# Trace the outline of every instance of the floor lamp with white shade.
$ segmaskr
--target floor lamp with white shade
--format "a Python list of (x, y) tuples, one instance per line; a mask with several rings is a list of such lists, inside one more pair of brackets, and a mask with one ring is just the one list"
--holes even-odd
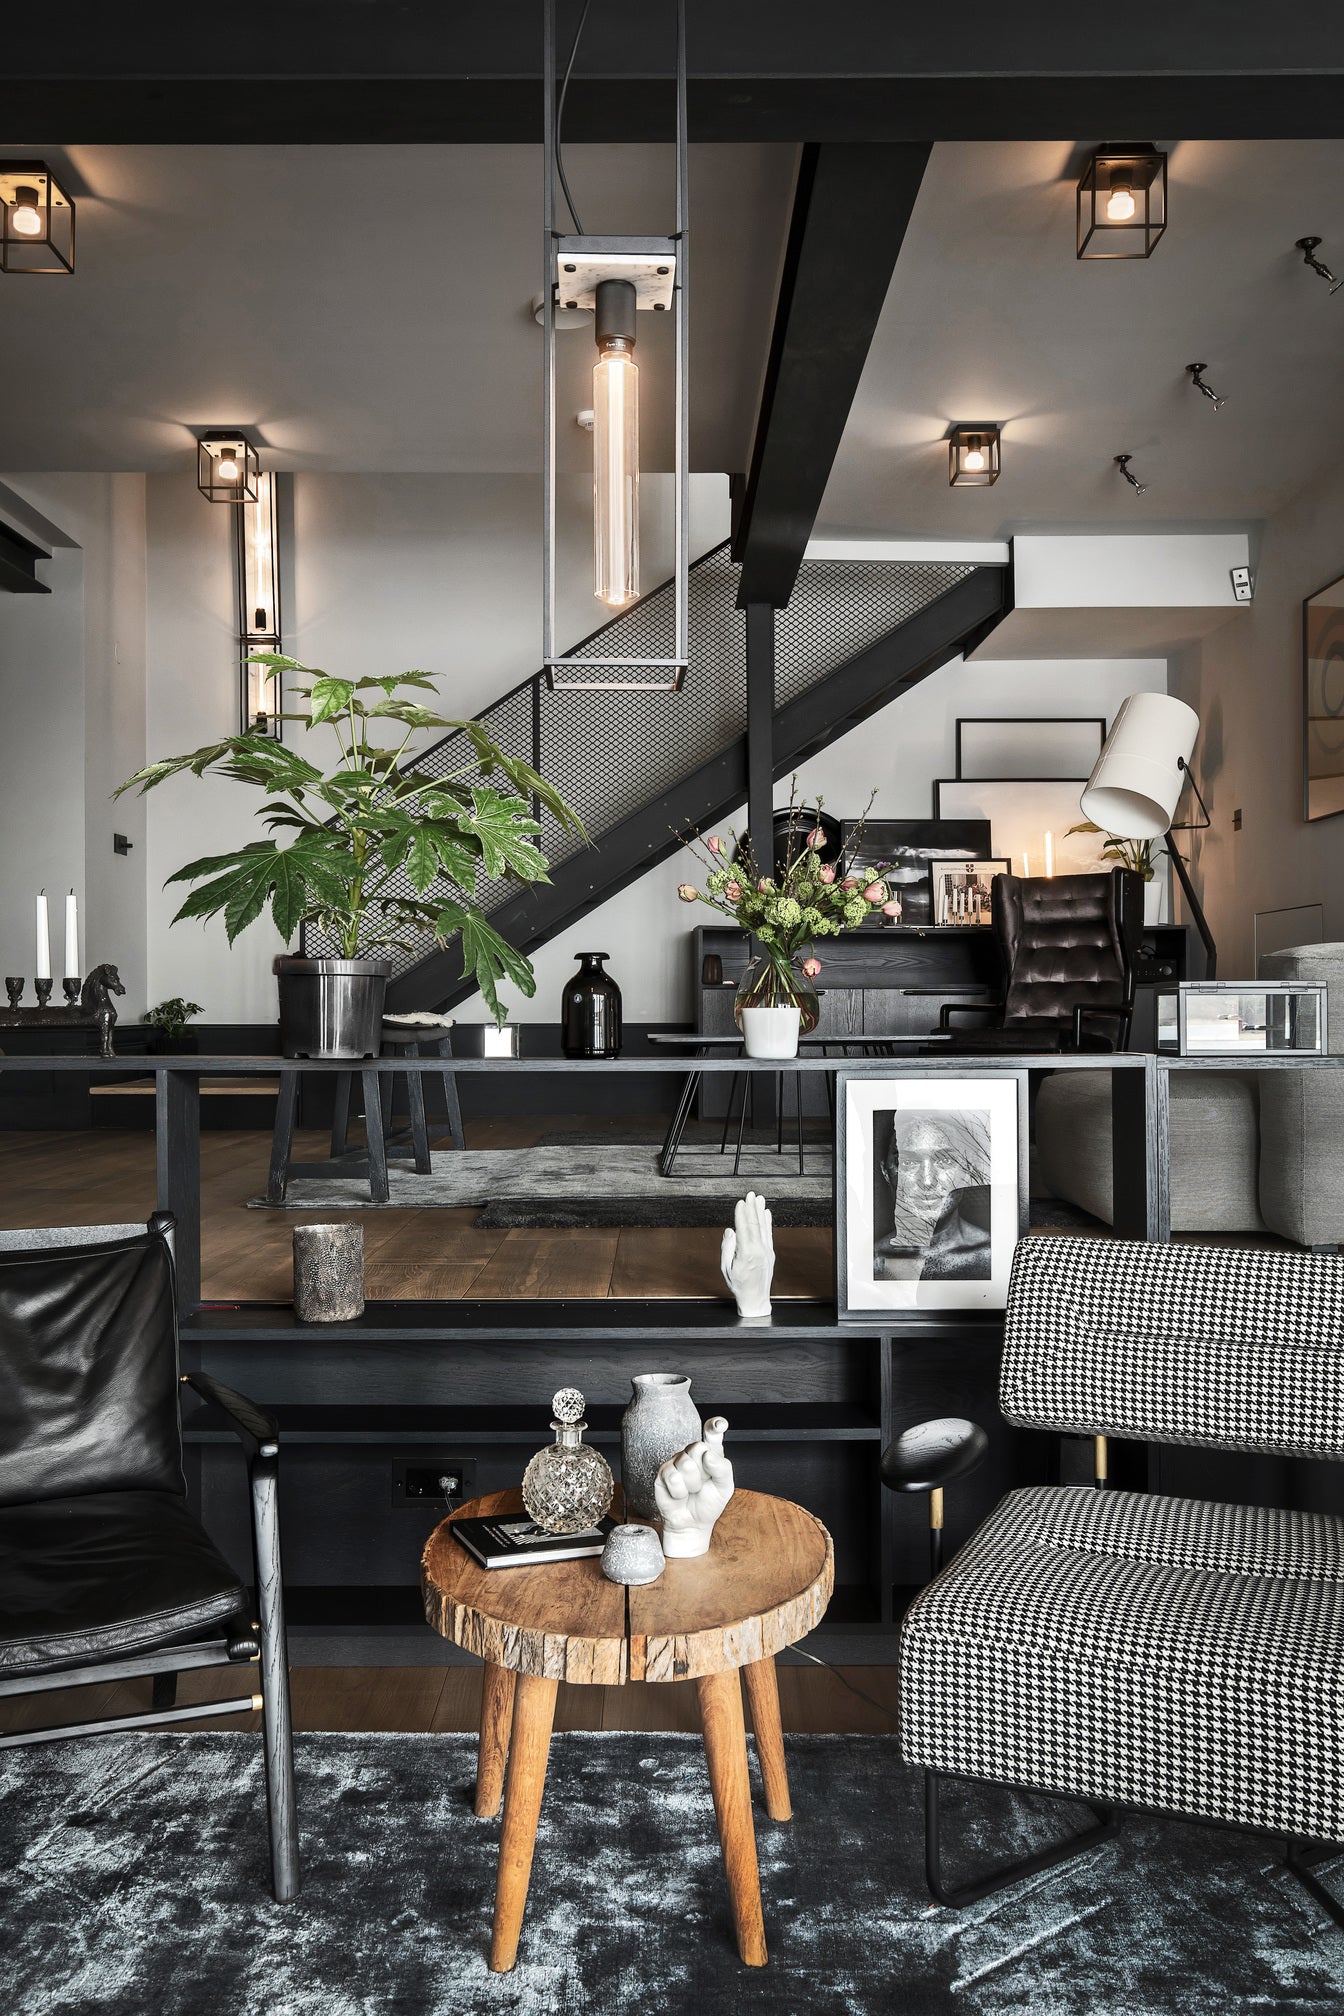
[[(1084, 816), (1105, 832), (1128, 840), (1163, 840), (1206, 954), (1206, 978), (1216, 977), (1216, 946), (1184, 861), (1171, 838), (1172, 833), (1210, 825), (1209, 813), (1188, 766), (1199, 728), (1199, 716), (1183, 701), (1163, 693), (1142, 692), (1129, 695), (1121, 706), (1079, 802)], [(1173, 816), (1187, 780), (1199, 804), (1203, 819), (1173, 827)]]

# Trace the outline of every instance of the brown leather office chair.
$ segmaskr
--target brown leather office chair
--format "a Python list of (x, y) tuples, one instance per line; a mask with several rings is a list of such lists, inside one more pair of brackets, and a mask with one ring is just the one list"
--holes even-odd
[[(1136, 953), (1143, 926), (1143, 881), (1134, 871), (1118, 867), (1103, 873), (1037, 878), (997, 875), (991, 889), (992, 922), (1003, 967), (1003, 994), (997, 1002), (945, 1003), (940, 1009), (939, 1030), (953, 1032), (952, 1050), (984, 1053), (1048, 1053), (1069, 1050), (1121, 1051), (1128, 1048), (1134, 999)], [(953, 1017), (974, 1015), (982, 1019), (979, 1028), (954, 1029)]]

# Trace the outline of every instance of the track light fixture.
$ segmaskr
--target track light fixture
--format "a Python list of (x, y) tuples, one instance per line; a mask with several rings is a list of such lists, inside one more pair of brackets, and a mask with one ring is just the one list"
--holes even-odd
[(1302, 251), (1304, 264), (1328, 283), (1332, 295), (1344, 287), (1344, 280), (1337, 279), (1329, 267), (1315, 256), (1316, 250), (1323, 240), (1318, 236), (1306, 236), (1295, 241), (1295, 249)]
[(1124, 479), (1139, 497), (1144, 495), (1148, 486), (1140, 482), (1134, 475), (1129, 466), (1133, 456), (1127, 453), (1115, 456), (1114, 461), (1118, 466)]
[(1214, 390), (1203, 378), (1202, 374), (1207, 368), (1206, 363), (1192, 363), (1186, 367), (1194, 386), (1212, 405), (1216, 412), (1226, 403), (1225, 398), (1217, 394)]

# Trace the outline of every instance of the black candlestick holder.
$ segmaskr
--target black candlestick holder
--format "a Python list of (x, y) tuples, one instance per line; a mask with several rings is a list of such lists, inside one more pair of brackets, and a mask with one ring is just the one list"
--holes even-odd
[(91, 1029), (97, 1032), (101, 1057), (114, 1058), (113, 1032), (118, 1018), (114, 998), (125, 993), (116, 966), (109, 963), (96, 966), (87, 980), (72, 975), (62, 978), (65, 1006), (50, 1006), (54, 981), (46, 976), (35, 980), (37, 1007), (25, 1008), (20, 1005), (26, 982), (22, 976), (7, 976), (4, 982), (9, 1008), (0, 1010), (0, 1028), (49, 1029)]
[(37, 977), (34, 983), (39, 1010), (46, 1008), (50, 1000), (53, 984), (52, 977)]
[(11, 1010), (17, 1011), (23, 994), (26, 982), (24, 976), (5, 976), (4, 983)]
[(61, 982), (67, 1003), (73, 1006), (79, 1003), (83, 983), (81, 978), (73, 976), (65, 976)]

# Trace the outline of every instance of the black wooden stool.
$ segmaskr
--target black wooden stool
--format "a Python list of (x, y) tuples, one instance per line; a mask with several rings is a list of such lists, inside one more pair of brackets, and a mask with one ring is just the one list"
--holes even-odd
[[(427, 1074), (441, 1079), (450, 1138), (455, 1148), (465, 1146), (455, 1075), (449, 1064), (439, 1073), (382, 1073), (352, 1064), (336, 1072), (330, 1158), (317, 1163), (294, 1163), (292, 1151), (299, 1074), (282, 1062), (267, 1193), (268, 1204), (283, 1204), (290, 1176), (326, 1178), (368, 1175), (372, 1202), (389, 1201), (388, 1158), (410, 1158), (418, 1174), (431, 1173), (431, 1147), (423, 1080)], [(451, 1021), (446, 1018), (418, 1016), (384, 1020), (380, 1049), (382, 1057), (411, 1057), (429, 1053), (451, 1060)], [(354, 1082), (358, 1076), (367, 1145), (350, 1149), (348, 1139)], [(394, 1080), (403, 1077), (407, 1085), (408, 1125), (395, 1126)]]

